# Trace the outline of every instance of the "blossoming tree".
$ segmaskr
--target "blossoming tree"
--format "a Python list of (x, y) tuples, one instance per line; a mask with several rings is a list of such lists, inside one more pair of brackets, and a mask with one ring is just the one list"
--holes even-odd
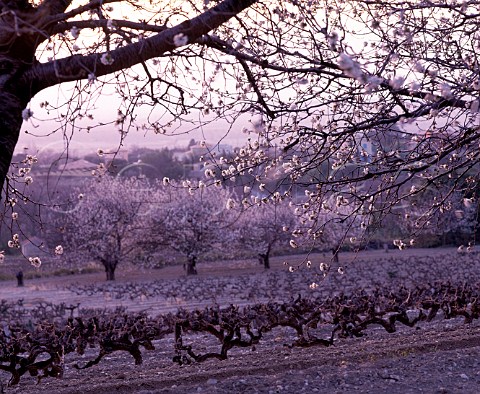
[(286, 202), (282, 203), (277, 203), (271, 202), (266, 204), (264, 203), (257, 207), (253, 207), (248, 209), (243, 212), (237, 224), (238, 228), (240, 245), (258, 254), (259, 258), (265, 269), (270, 269), (270, 257), (274, 247), (283, 244), (288, 247), (291, 236), (291, 232), (296, 227), (297, 221), (292, 209)]
[[(0, 1), (0, 186), (14, 175), (7, 178), (10, 163), (23, 121), (27, 121), (39, 110), (29, 107), (30, 100), (40, 92), (49, 87), (69, 82), (78, 82), (71, 97), (66, 99), (59, 116), (67, 122), (86, 116), (95, 90), (94, 82), (104, 76), (111, 75), (117, 87), (118, 94), (128, 101), (129, 89), (124, 89), (130, 82), (144, 80), (130, 97), (137, 103), (144, 91), (152, 95), (151, 99), (165, 106), (172, 105), (171, 111), (184, 112), (183, 89), (176, 84), (177, 72), (170, 68), (172, 79), (165, 77), (154, 69), (159, 62), (148, 60), (165, 56), (175, 59), (181, 50), (176, 49), (188, 44), (201, 47), (206, 45), (202, 41), (209, 32), (221, 26), (255, 2), (255, 0), (226, 0), (205, 8), (199, 8), (195, 2), (173, 1), (155, 1), (151, 2), (114, 0), (105, 1), (93, 0), (88, 1), (56, 0), (28, 1)], [(48, 111), (55, 108), (43, 100), (41, 107)], [(139, 64), (140, 68), (127, 72), (121, 72)], [(138, 72), (144, 69), (144, 78), (139, 77)], [(126, 118), (119, 111), (121, 124)]]
[[(404, 209), (400, 210), (401, 214), (398, 221), (400, 223), (404, 236), (408, 239), (399, 239), (395, 240), (396, 246), (401, 247), (414, 235), (427, 235), (437, 239), (437, 243), (444, 245), (448, 243), (452, 243), (458, 246), (462, 244), (468, 245), (474, 243), (478, 229), (478, 207), (472, 196), (466, 197), (461, 193), (452, 188), (445, 185), (443, 189), (450, 189), (448, 190), (430, 190), (426, 191), (416, 198)], [(431, 201), (439, 201), (439, 204), (432, 206)]]
[[(354, 246), (365, 240), (365, 234), (367, 229), (372, 223), (372, 216), (360, 210), (356, 211), (350, 201), (344, 198), (342, 194), (338, 194), (335, 198), (331, 197), (323, 202), (318, 214), (314, 215), (310, 212), (308, 202), (303, 204), (301, 208), (296, 209), (300, 223), (297, 229), (293, 234), (302, 239), (313, 247), (317, 247), (321, 249), (327, 249), (332, 252), (332, 258), (333, 262), (338, 262), (340, 251), (343, 245), (347, 245)], [(307, 199), (309, 193), (307, 190)]]
[(84, 263), (90, 260), (99, 262), (104, 266), (107, 280), (115, 280), (115, 271), (118, 265), (128, 260), (135, 262), (136, 258), (142, 253), (143, 242), (148, 233), (148, 225), (149, 211), (155, 195), (146, 185), (134, 178), (122, 178), (106, 176), (100, 179), (95, 178), (85, 186), (80, 188), (75, 196), (77, 201), (70, 209), (57, 215), (57, 223), (63, 228), (64, 240), (65, 259), (79, 261)]
[(201, 183), (199, 188), (194, 182), (186, 181), (184, 187), (167, 186), (167, 189), (159, 191), (171, 202), (157, 206), (159, 210), (151, 215), (153, 221), (152, 228), (152, 242), (156, 244), (160, 243), (184, 256), (187, 260), (186, 269), (188, 275), (197, 274), (196, 264), (200, 258), (214, 255), (220, 251), (224, 255), (226, 250), (236, 237), (235, 228), (236, 211), (231, 208), (234, 208), (230, 192), (222, 188), (207, 188)]

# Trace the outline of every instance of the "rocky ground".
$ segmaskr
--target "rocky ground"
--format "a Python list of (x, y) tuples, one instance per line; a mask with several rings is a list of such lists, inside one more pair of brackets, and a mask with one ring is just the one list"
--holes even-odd
[[(462, 319), (445, 320), (439, 318), (411, 329), (400, 325), (397, 333), (389, 334), (377, 327), (370, 328), (364, 337), (339, 340), (331, 347), (290, 348), (284, 345), (290, 343), (295, 333), (280, 328), (273, 330), (254, 348), (233, 349), (226, 361), (210, 360), (202, 363), (180, 366), (173, 363), (173, 336), (155, 342), (156, 350), (144, 352), (144, 364), (135, 366), (130, 356), (124, 353), (114, 353), (92, 368), (78, 371), (73, 364), (82, 364), (95, 357), (96, 349), (82, 357), (74, 355), (68, 358), (63, 379), (45, 379), (37, 386), (35, 378), (25, 377), (17, 387), (2, 387), (6, 393), (190, 393), (194, 392), (217, 393), (308, 393), (312, 392), (417, 393), (478, 393), (480, 385), (480, 322), (464, 325)], [(222, 305), (230, 302), (241, 304), (285, 299), (301, 293), (305, 296), (333, 294), (356, 287), (369, 288), (379, 285), (394, 287), (403, 284), (408, 286), (442, 280), (479, 282), (480, 265), (477, 255), (460, 256), (454, 250), (410, 252), (406, 254), (380, 252), (342, 256), (345, 275), (333, 274), (323, 281), (315, 268), (287, 273), (282, 259), (275, 259), (271, 272), (265, 272), (254, 262), (209, 263), (199, 266), (199, 277), (186, 278), (179, 266), (151, 272), (119, 271), (117, 284), (104, 284), (102, 273), (66, 277), (29, 280), (24, 288), (17, 288), (14, 281), (0, 282), (0, 299), (14, 300), (22, 298), (26, 306), (41, 302), (66, 302), (87, 307), (124, 307), (131, 310), (146, 310), (151, 314), (162, 313), (178, 307), (191, 308), (201, 307), (216, 302)], [(208, 336), (197, 335), (186, 338), (201, 350), (215, 345)], [(309, 256), (316, 266), (329, 256)], [(300, 263), (304, 257), (290, 256), (288, 262)], [(314, 280), (321, 286), (311, 291), (308, 286)]]

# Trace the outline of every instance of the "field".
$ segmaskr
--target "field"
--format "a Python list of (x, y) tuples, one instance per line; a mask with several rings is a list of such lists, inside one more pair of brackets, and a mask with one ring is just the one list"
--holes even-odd
[[(296, 331), (287, 325), (277, 326), (265, 332), (260, 340), (245, 347), (233, 346), (226, 360), (210, 358), (205, 361), (179, 364), (171, 361), (176, 355), (174, 335), (166, 335), (153, 341), (156, 350), (142, 350), (143, 363), (136, 366), (131, 355), (124, 351), (107, 353), (98, 364), (83, 370), (74, 369), (75, 364), (84, 365), (98, 356), (98, 347), (87, 348), (84, 355), (70, 353), (65, 356), (63, 379), (45, 378), (37, 385), (37, 379), (24, 374), (18, 385), (2, 388), (6, 393), (95, 393), (167, 392), (250, 393), (351, 392), (434, 393), (477, 392), (480, 385), (480, 327), (473, 305), (467, 308), (474, 321), (464, 325), (465, 317), (447, 311), (444, 304), (432, 319), (420, 319), (410, 327), (397, 321), (394, 332), (389, 334), (381, 324), (370, 324), (363, 329), (360, 336), (352, 335), (345, 337), (336, 335), (331, 346), (310, 343), (303, 346)], [(432, 289), (446, 285), (461, 289), (468, 282), (474, 291), (479, 291), (480, 255), (475, 253), (461, 255), (450, 249), (432, 250), (382, 251), (340, 254), (340, 263), (345, 272), (342, 276), (334, 265), (324, 280), (318, 264), (328, 261), (330, 256), (318, 255), (308, 256), (313, 263), (310, 269), (304, 265), (291, 274), (283, 264), (285, 260), (292, 264), (300, 263), (306, 256), (291, 256), (273, 259), (272, 270), (264, 271), (257, 261), (231, 261), (199, 264), (197, 277), (186, 277), (180, 266), (142, 272), (129, 267), (119, 267), (116, 283), (105, 283), (103, 272), (26, 280), (24, 288), (18, 288), (14, 280), (0, 282), (0, 298), (11, 304), (23, 300), (21, 308), (38, 312), (40, 306), (46, 311), (61, 303), (74, 315), (83, 308), (126, 311), (155, 317), (161, 314), (175, 313), (182, 307), (186, 312), (214, 305), (221, 309), (233, 304), (241, 308), (258, 304), (284, 303), (287, 310), (298, 298), (320, 300), (343, 296), (347, 299), (361, 290), (370, 295), (379, 289), (394, 291), (402, 288), (408, 292), (421, 287)], [(197, 353), (218, 352), (219, 342), (206, 331), (185, 328), (182, 340)], [(332, 325), (325, 323), (315, 332), (322, 338), (327, 338)], [(426, 305), (418, 303), (408, 309), (409, 321)], [(9, 374), (0, 371), (0, 376), (5, 384)], [(313, 289), (308, 287), (313, 281), (319, 285)], [(5, 319), (1, 316), (2, 323), (5, 331)]]

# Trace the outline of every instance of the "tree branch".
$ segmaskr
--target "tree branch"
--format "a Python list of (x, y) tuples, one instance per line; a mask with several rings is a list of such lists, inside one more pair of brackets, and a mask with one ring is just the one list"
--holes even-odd
[(81, 29), (90, 28), (88, 29), (103, 28), (107, 28), (110, 21), (114, 27), (111, 32), (114, 32), (116, 28), (128, 28), (134, 30), (148, 31), (155, 32), (162, 32), (168, 29), (166, 26), (161, 26), (144, 23), (141, 23), (124, 20), (112, 20), (103, 19), (99, 20), (89, 20), (77, 21), (61, 22), (54, 26), (49, 32), (51, 34), (55, 34), (67, 31), (74, 27)]
[(110, 56), (115, 60), (112, 64), (104, 64), (100, 61), (102, 54), (98, 53), (85, 56), (72, 56), (51, 62), (35, 65), (23, 75), (23, 83), (29, 87), (32, 96), (46, 88), (64, 82), (86, 79), (91, 72), (97, 77), (113, 73), (133, 66), (141, 62), (161, 55), (176, 48), (173, 40), (176, 35), (182, 34), (188, 38), (188, 43), (194, 42), (203, 35), (220, 26), (237, 14), (254, 4), (257, 0), (225, 0), (199, 16), (161, 32), (154, 36), (126, 46), (118, 48), (110, 52)]
[[(94, 0), (96, 1), (91, 1), (87, 4), (74, 9), (68, 12), (63, 12), (67, 9), (60, 10), (55, 16), (55, 14), (49, 19), (50, 23), (54, 23), (64, 21), (68, 19), (79, 15), (93, 9), (98, 8), (103, 5), (118, 2), (122, 0)], [(61, 2), (64, 0), (50, 0), (50, 2)], [(71, 1), (68, 2), (71, 3)]]
[(40, 12), (40, 13), (47, 12), (51, 15), (55, 15), (57, 14), (64, 13), (67, 8), (72, 4), (72, 0), (44, 0), (38, 8)]

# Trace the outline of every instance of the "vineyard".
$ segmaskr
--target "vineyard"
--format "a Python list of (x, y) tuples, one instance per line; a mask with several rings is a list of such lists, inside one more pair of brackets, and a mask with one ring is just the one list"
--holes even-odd
[[(64, 288), (57, 288), (57, 294), (71, 294), (71, 301), (7, 299), (0, 302), (0, 367), (4, 391), (31, 390), (34, 383), (39, 391), (56, 377), (68, 382), (70, 375), (80, 376), (102, 373), (102, 368), (113, 362), (131, 368), (132, 372), (150, 368), (156, 363), (164, 368), (197, 368), (198, 364), (214, 368), (226, 365), (240, 356), (256, 360), (257, 349), (273, 350), (280, 355), (285, 351), (302, 352), (313, 349), (326, 349), (322, 354), (333, 354), (343, 346), (361, 346), (358, 341), (366, 338), (388, 340), (398, 335), (416, 335), (424, 329), (426, 335), (447, 320), (454, 322), (454, 327), (468, 327), (475, 335), (480, 314), (480, 286), (477, 280), (480, 256), (474, 253), (461, 255), (454, 252), (413, 256), (403, 256), (399, 254), (378, 254), (375, 259), (355, 256), (344, 264), (344, 275), (338, 274), (337, 267), (332, 267), (325, 278), (319, 269), (302, 267), (291, 273), (279, 265), (270, 272), (251, 273), (222, 270), (223, 274), (138, 281), (120, 281), (116, 283), (65, 283)], [(318, 286), (308, 287), (314, 280)], [(212, 385), (217, 379), (207, 379)]]

